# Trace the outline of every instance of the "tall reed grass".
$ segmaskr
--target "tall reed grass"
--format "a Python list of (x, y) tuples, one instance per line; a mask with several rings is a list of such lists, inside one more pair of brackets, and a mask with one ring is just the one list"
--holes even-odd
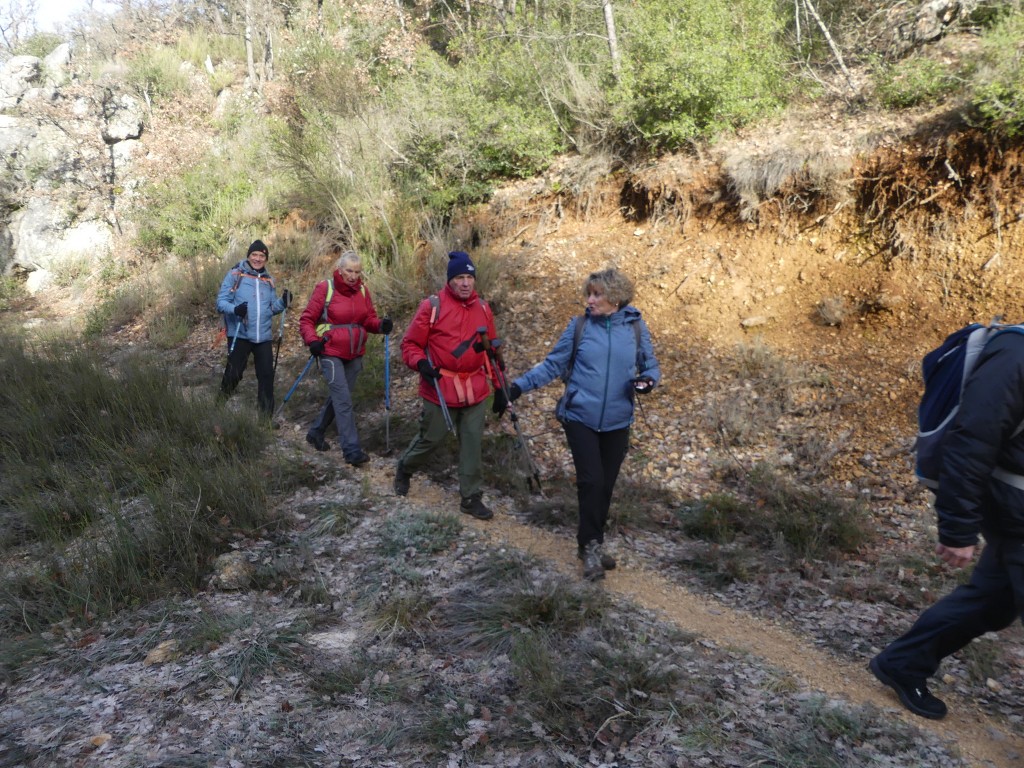
[(17, 342), (0, 352), (0, 551), (8, 567), (0, 576), (0, 634), (36, 629), (67, 616), (91, 617), (174, 590), (198, 585), (230, 531), (254, 527), (266, 519), (268, 484), (261, 455), (270, 433), (252, 414), (231, 412), (207, 396), (184, 397), (174, 376), (158, 363), (130, 356), (109, 372), (87, 349), (65, 343), (32, 348)]

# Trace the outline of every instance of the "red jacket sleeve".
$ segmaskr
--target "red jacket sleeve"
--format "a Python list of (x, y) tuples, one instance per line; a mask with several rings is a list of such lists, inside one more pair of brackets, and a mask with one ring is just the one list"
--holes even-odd
[(300, 317), (299, 328), (304, 343), (308, 345), (319, 338), (315, 328), (319, 323), (323, 313), (327, 287), (327, 283), (323, 281), (316, 285), (307, 304)]

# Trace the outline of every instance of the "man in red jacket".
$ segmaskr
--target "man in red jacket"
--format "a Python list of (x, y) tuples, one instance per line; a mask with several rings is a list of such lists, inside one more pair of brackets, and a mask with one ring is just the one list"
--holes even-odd
[(482, 501), (482, 463), (481, 450), (485, 413), (485, 402), (494, 384), (496, 413), (504, 398), (482, 345), (476, 343), (478, 329), (485, 328), (489, 339), (495, 339), (495, 325), (491, 310), (475, 291), (475, 267), (467, 252), (456, 251), (449, 253), (446, 285), (437, 296), (428, 298), (421, 303), (401, 342), (403, 362), (421, 375), (419, 391), (423, 404), (418, 433), (397, 462), (394, 489), (397, 495), (404, 496), (408, 493), (412, 474), (424, 464), (450, 429), (456, 433), (459, 444), (459, 479), (462, 511), (482, 520), (490, 519), (494, 514)]

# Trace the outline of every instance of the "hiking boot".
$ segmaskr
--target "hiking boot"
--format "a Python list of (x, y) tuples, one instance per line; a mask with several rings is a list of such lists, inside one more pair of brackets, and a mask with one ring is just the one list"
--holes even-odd
[(306, 435), (306, 441), (318, 451), (328, 451), (331, 445), (324, 439), (323, 435), (310, 429)]
[[(613, 556), (603, 551), (603, 547), (600, 557), (602, 567), (606, 570), (615, 570), (617, 563)], [(577, 555), (578, 559), (582, 561), (585, 557), (585, 548), (582, 546), (578, 546)]]
[(593, 540), (586, 544), (584, 548), (583, 565), (583, 575), (586, 580), (591, 581), (599, 580), (605, 578), (605, 570), (602, 564), (602, 547), (600, 542)]
[(484, 520), (490, 520), (493, 516), (493, 512), (482, 503), (482, 493), (478, 493), (466, 498), (462, 499), (460, 507), (462, 512), (470, 515), (477, 519)]
[(360, 466), (370, 461), (370, 456), (360, 449), (345, 458), (346, 462), (353, 466)]
[(944, 718), (947, 713), (947, 707), (945, 703), (930, 693), (924, 680), (910, 680), (900, 679), (889, 673), (884, 667), (877, 655), (869, 663), (870, 670), (879, 681), (893, 689), (904, 706), (913, 713), (922, 717), (938, 720)]
[(410, 488), (410, 482), (412, 474), (405, 470), (401, 462), (397, 462), (396, 466), (394, 482), (394, 493), (398, 496), (407, 496)]

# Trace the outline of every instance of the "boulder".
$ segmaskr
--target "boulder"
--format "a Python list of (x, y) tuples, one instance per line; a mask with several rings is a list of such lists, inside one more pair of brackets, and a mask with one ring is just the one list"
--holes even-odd
[(37, 57), (24, 55), (11, 57), (0, 70), (0, 110), (5, 110), (13, 108), (20, 102), (27, 91), (39, 84), (43, 62)]
[(127, 94), (121, 94), (117, 96), (112, 96), (104, 101), (103, 113), (104, 125), (102, 132), (103, 141), (109, 144), (113, 144), (130, 139), (137, 139), (141, 136), (143, 128), (143, 108), (139, 101)]

